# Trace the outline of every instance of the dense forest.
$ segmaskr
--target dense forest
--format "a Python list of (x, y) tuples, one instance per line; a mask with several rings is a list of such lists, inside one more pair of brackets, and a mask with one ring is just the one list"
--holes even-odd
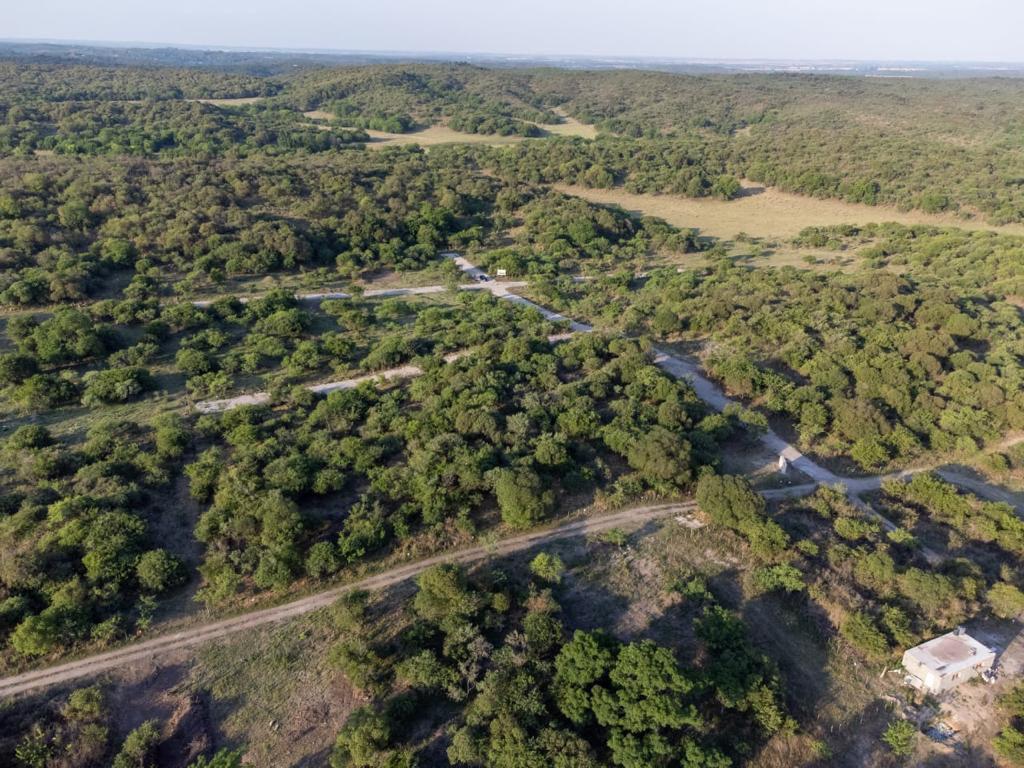
[[(884, 676), (906, 647), (970, 621), (1005, 627), (1024, 612), (1024, 526), (1015, 507), (931, 472), (882, 479), (874, 474), (964, 462), (1007, 484), (1022, 474), (1024, 418), (1024, 237), (991, 230), (883, 223), (889, 205), (972, 218), (971, 226), (1023, 221), (1020, 80), (911, 80), (501, 68), (435, 63), (342, 66), (307, 55), (280, 61), (223, 53), (129, 53), (121, 63), (99, 50), (65, 59), (44, 52), (0, 60), (0, 669), (5, 675), (323, 590), (418, 561), (627, 509), (700, 509), (631, 531), (612, 528), (551, 551), (430, 567), (392, 591), (352, 592), (280, 639), (291, 651), (208, 651), (160, 701), (186, 692), (189, 713), (209, 706), (205, 739), (184, 745), (181, 717), (123, 703), (135, 691), (116, 675), (0, 708), (0, 763), (20, 766), (233, 768), (262, 760), (289, 739), (331, 766), (645, 766), (894, 765), (917, 748), (917, 728), (888, 702), (913, 703)], [(745, 178), (795, 193), (873, 205), (881, 223), (809, 227), (792, 239), (757, 246), (794, 255), (800, 267), (742, 260), (731, 243), (615, 207), (599, 206), (551, 187), (566, 184), (735, 202)], [(345, 703), (327, 738), (266, 727), (267, 683), (230, 689), (260, 675), (264, 663)], [(847, 480), (876, 481), (861, 497), (776, 472), (777, 442), (786, 441)], [(718, 412), (665, 359), (669, 352), (701, 369), (736, 401)], [(1019, 764), (1022, 697), (1009, 691), (994, 750)], [(821, 688), (812, 701), (803, 657), (820, 659)], [(868, 747), (848, 740), (852, 720), (867, 721)], [(596, 129), (596, 138), (558, 134), (576, 120)], [(822, 253), (842, 256), (842, 272), (821, 260)]]

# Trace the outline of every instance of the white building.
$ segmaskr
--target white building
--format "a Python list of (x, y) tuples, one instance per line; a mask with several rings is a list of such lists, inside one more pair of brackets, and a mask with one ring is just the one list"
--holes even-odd
[(954, 631), (938, 637), (905, 651), (902, 661), (906, 673), (905, 682), (923, 692), (937, 694), (951, 689), (991, 668), (995, 661), (996, 655), (994, 651), (966, 633), (962, 627)]

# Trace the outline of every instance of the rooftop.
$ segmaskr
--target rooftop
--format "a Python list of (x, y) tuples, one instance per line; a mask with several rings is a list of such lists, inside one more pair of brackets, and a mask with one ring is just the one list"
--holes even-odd
[(905, 652), (910, 655), (917, 661), (932, 670), (946, 674), (971, 667), (995, 652), (960, 629), (935, 638)]

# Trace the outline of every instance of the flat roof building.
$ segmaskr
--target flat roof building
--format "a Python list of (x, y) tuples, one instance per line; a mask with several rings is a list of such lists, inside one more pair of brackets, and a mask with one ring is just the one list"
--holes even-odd
[(902, 661), (906, 673), (905, 682), (921, 691), (936, 694), (949, 690), (985, 671), (991, 669), (995, 661), (995, 652), (965, 632), (962, 627), (940, 636), (905, 651)]

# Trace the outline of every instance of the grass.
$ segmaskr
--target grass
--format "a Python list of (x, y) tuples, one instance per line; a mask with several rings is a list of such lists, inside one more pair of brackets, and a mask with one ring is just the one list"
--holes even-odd
[(332, 743), (337, 732), (351, 711), (364, 701), (327, 662), (327, 651), (337, 635), (326, 611), (319, 611), (283, 626), (270, 628), (205, 647), (192, 671), (189, 688), (209, 694), (211, 718), (228, 742), (246, 745), (247, 764), (258, 766), (295, 765), (316, 760)]
[(264, 97), (257, 96), (253, 97), (243, 97), (212, 99), (194, 99), (191, 101), (217, 106), (227, 107), (234, 106), (242, 106), (254, 104), (262, 101)]
[[(486, 144), (490, 146), (505, 146), (519, 143), (529, 138), (517, 135), (471, 134), (454, 130), (445, 125), (433, 125), (422, 129), (406, 133), (393, 133), (369, 129), (365, 132), (372, 138), (367, 147), (375, 150), (389, 146), (418, 145), (424, 147), (448, 144)], [(563, 122), (556, 124), (533, 123), (543, 131), (543, 136), (562, 136), (595, 139), (598, 131), (595, 126), (583, 123), (559, 111)], [(323, 125), (330, 122), (335, 118), (332, 114), (323, 110), (313, 110), (302, 113), (305, 117), (316, 122), (319, 128), (329, 129), (331, 125)], [(243, 103), (245, 100), (227, 100), (234, 103)]]
[(841, 224), (861, 224), (890, 221), (908, 225), (923, 224), (998, 231), (1007, 234), (1024, 234), (1024, 224), (994, 226), (976, 221), (962, 219), (950, 214), (929, 214), (919, 211), (901, 211), (891, 206), (870, 206), (834, 200), (818, 199), (787, 193), (745, 182), (744, 187), (748, 193), (732, 201), (704, 198), (697, 199), (671, 195), (636, 194), (620, 189), (593, 189), (576, 185), (553, 185), (556, 190), (599, 204), (617, 205), (629, 211), (660, 218), (678, 227), (697, 229), (701, 235), (729, 240), (742, 232), (758, 238), (788, 240), (807, 227)]

